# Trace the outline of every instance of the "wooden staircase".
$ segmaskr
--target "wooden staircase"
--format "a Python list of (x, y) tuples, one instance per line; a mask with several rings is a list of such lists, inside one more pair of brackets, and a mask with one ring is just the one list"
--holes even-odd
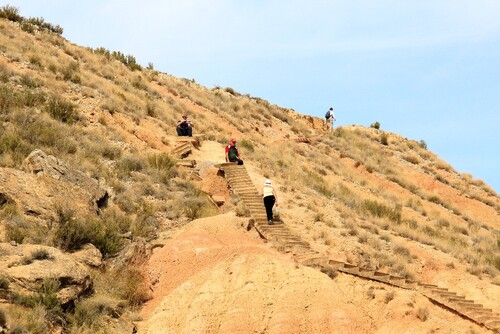
[(204, 138), (204, 134), (199, 134), (192, 137), (184, 137), (186, 136), (177, 137), (176, 139), (177, 145), (171, 150), (170, 154), (177, 159), (176, 166), (181, 167), (194, 168), (196, 165), (196, 161), (192, 160), (186, 159), (192, 152), (194, 148), (198, 148), (201, 144), (201, 143)]
[(500, 315), (492, 310), (447, 289), (430, 284), (421, 283), (386, 273), (380, 272), (344, 262), (329, 259), (313, 250), (308, 243), (292, 233), (284, 224), (280, 223), (272, 225), (267, 225), (267, 218), (262, 198), (253, 184), (244, 166), (240, 166), (235, 163), (225, 163), (219, 165), (232, 189), (248, 208), (255, 223), (254, 227), (261, 236), (275, 245), (278, 250), (287, 253), (291, 253), (294, 259), (301, 264), (317, 268), (324, 272), (337, 271), (401, 288), (416, 291), (441, 306), (454, 311), (462, 316), (495, 332), (500, 334)]

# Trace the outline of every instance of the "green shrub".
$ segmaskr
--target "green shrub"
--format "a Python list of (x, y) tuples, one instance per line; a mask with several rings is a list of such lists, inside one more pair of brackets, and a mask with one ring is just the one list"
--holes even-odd
[(0, 111), (1, 113), (5, 113), (11, 109), (13, 107), (17, 106), (18, 104), (16, 100), (16, 95), (14, 91), (8, 86), (4, 84), (0, 85)]
[(254, 150), (254, 146), (252, 142), (248, 140), (244, 139), (239, 142), (239, 146), (246, 149), (251, 152), (255, 151)]
[(500, 271), (500, 256), (498, 255), (493, 255), (487, 258), (487, 263), (488, 263), (494, 267), (498, 270)]
[(176, 160), (169, 155), (165, 153), (160, 153), (162, 154), (149, 155), (148, 160), (149, 166), (159, 172), (159, 177), (161, 182), (167, 184), (171, 178), (175, 177), (178, 173), (176, 166)]
[(61, 304), (57, 296), (57, 291), (59, 290), (60, 284), (58, 280), (54, 279), (44, 279), (37, 291), (37, 293), (32, 295), (23, 295), (15, 293), (11, 296), (13, 303), (25, 306), (25, 307), (34, 308), (40, 305), (49, 310), (59, 309)]
[(74, 251), (80, 249), (84, 245), (90, 242), (93, 238), (96, 232), (92, 230), (81, 222), (75, 219), (73, 219), (63, 223), (58, 229), (54, 237), (54, 242), (57, 247), (61, 248), (66, 251)]
[(74, 251), (79, 249), (86, 244), (90, 243), (100, 250), (102, 256), (108, 256), (116, 254), (121, 248), (124, 243), (120, 234), (120, 228), (116, 222), (110, 221), (104, 221), (100, 218), (88, 217), (83, 220), (74, 218), (63, 211), (64, 216), (59, 218), (59, 225), (54, 235), (53, 241), (56, 246), (66, 251)]
[(109, 159), (110, 160), (116, 160), (116, 159), (121, 157), (122, 153), (122, 149), (120, 147), (114, 146), (106, 145), (102, 147), (101, 151), (101, 155), (105, 158)]
[(9, 329), (8, 333), (15, 334), (47, 334), (48, 323), (46, 322), (47, 310), (42, 306), (36, 306), (32, 309), (28, 309), (23, 307), (13, 307), (9, 309), (9, 318), (11, 325)]
[(53, 24), (47, 22), (46, 23), (44, 18), (40, 17), (35, 17), (33, 18), (29, 18), (24, 20), (24, 22), (33, 26), (37, 26), (41, 29), (44, 30), (60, 35), (63, 33), (63, 29), (61, 26), (57, 25), (54, 26)]
[(62, 73), (64, 81), (69, 81), (74, 83), (79, 84), (81, 83), (81, 79), (79, 75), (78, 76), (79, 68), (79, 64), (76, 62), (72, 62), (61, 70), (61, 75)]
[(8, 278), (3, 276), (0, 276), (0, 290), (8, 290), (10, 285), (10, 282)]
[(47, 250), (43, 249), (38, 249), (34, 251), (33, 251), (31, 255), (31, 258), (34, 260), (49, 260), (53, 259), (53, 258)]
[(386, 217), (395, 222), (400, 224), (401, 218), (401, 205), (396, 205), (393, 209), (383, 204), (370, 200), (364, 200), (361, 206), (364, 210), (370, 213), (371, 215), (379, 217)]
[(125, 55), (122, 53), (118, 51), (112, 51), (111, 56), (121, 62), (128, 67), (133, 71), (137, 70), (141, 70), (143, 68), (138, 64), (137, 63), (135, 57), (131, 55)]
[(0, 8), (0, 17), (15, 22), (20, 22), (24, 19), (23, 18), (19, 13), (19, 9), (13, 6), (10, 5), (6, 5)]
[(28, 234), (28, 229), (25, 227), (20, 226), (13, 224), (7, 224), (6, 227), (6, 239), (9, 241), (13, 241), (21, 245)]
[(371, 128), (380, 129), (380, 124), (377, 120), (376, 122), (371, 124), (370, 126)]
[(9, 131), (5, 131), (0, 136), (0, 154), (8, 152), (12, 152), (16, 150), (21, 144), (21, 140), (20, 139), (16, 134)]
[(47, 99), (46, 95), (43, 92), (37, 91), (28, 90), (23, 92), (21, 96), (23, 106), (32, 107), (44, 104)]
[(116, 309), (119, 302), (110, 297), (102, 296), (93, 296), (80, 302), (76, 305), (73, 320), (72, 322), (80, 328), (87, 328), (91, 330), (96, 331), (100, 329), (106, 316), (111, 316), (116, 317), (117, 313)]
[(141, 159), (135, 156), (130, 155), (124, 157), (119, 160), (116, 167), (117, 167), (118, 171), (122, 172), (123, 173), (128, 174), (131, 172), (138, 172), (143, 170), (145, 166), (144, 161)]
[(65, 123), (71, 124), (79, 119), (78, 113), (74, 104), (56, 96), (52, 96), (48, 101), (44, 109), (44, 111), (51, 115), (55, 119)]

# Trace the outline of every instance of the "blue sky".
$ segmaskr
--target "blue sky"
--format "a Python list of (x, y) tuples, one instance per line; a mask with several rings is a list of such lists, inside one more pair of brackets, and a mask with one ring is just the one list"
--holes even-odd
[(494, 0), (377, 0), (311, 0), (307, 1), (287, 0), (182, 0), (89, 0), (76, 2), (63, 0), (0, 0), (0, 4), (17, 6), (24, 17), (40, 16), (64, 28), (64, 37), (79, 45), (105, 48), (131, 54), (145, 67), (150, 61), (157, 70), (181, 77), (192, 79), (208, 87), (231, 87), (240, 92), (264, 98), (271, 102), (303, 113), (322, 117), (330, 106), (335, 107), (338, 125), (358, 124), (367, 126), (378, 120), (382, 129), (398, 133), (410, 139), (425, 140), (428, 148), (450, 163), (458, 172), (469, 173), (500, 191), (500, 1)]

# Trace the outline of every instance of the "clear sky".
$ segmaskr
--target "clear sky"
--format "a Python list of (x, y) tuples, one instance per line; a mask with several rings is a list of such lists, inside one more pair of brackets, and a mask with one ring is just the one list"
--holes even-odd
[(469, 173), (475, 178), (482, 179), (500, 194), (500, 51), (500, 0), (301, 0), (91, 0), (79, 1), (57, 0), (0, 0), (1, 5), (9, 4), (18, 7), (24, 17), (41, 17), (64, 28), (64, 37), (79, 45), (105, 48), (133, 55), (144, 66), (152, 62), (155, 69), (180, 77), (192, 79), (210, 88), (215, 86), (230, 87), (242, 93), (266, 99), (271, 102), (303, 113), (322, 117), (330, 105), (336, 109), (337, 125), (359, 124), (367, 126), (376, 121), (381, 122), (381, 128), (414, 140), (425, 140), (429, 149), (450, 163), (458, 172)]

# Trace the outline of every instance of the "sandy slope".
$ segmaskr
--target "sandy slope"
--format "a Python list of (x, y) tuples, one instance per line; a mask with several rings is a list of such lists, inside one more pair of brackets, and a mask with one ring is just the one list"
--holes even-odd
[[(248, 232), (241, 225), (246, 221), (231, 214), (225, 214), (192, 222), (176, 232), (163, 248), (156, 249), (148, 264), (148, 272), (153, 284), (154, 298), (146, 304), (142, 311), (143, 320), (139, 325), (139, 333), (365, 333), (465, 333), (472, 329), (477, 333), (487, 331), (431, 303), (424, 297), (412, 291), (403, 290), (342, 274), (333, 279), (315, 269), (298, 265), (286, 256), (273, 250), (252, 231)], [(429, 311), (428, 319), (421, 321), (416, 314), (419, 309)], [(394, 294), (394, 299), (388, 301), (390, 294)]]

